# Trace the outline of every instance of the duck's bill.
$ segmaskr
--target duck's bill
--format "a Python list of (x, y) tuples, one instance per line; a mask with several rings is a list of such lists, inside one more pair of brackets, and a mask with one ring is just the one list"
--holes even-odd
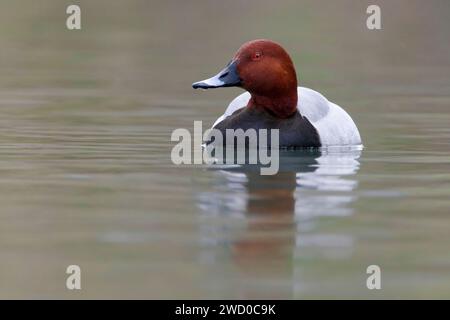
[(199, 88), (206, 89), (223, 87), (227, 87), (240, 86), (241, 82), (237, 69), (237, 64), (236, 60), (233, 60), (221, 71), (216, 75), (208, 79), (193, 83), (192, 86), (195, 89)]

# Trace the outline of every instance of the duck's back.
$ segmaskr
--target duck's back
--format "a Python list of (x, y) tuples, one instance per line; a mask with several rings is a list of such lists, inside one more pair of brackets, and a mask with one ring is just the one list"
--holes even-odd
[[(306, 117), (318, 133), (322, 147), (331, 146), (361, 145), (361, 140), (359, 132), (354, 122), (347, 112), (337, 105), (329, 101), (322, 95), (318, 92), (308, 88), (302, 87), (298, 87), (298, 102), (297, 109), (303, 117)], [(222, 121), (230, 116), (236, 111), (246, 106), (250, 98), (250, 94), (246, 92), (237, 97), (231, 102), (223, 115), (214, 123), (213, 127), (216, 127)]]

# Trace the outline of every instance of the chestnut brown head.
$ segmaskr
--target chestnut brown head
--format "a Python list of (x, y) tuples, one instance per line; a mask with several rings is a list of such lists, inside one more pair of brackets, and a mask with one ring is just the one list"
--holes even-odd
[(295, 69), (291, 59), (287, 52), (278, 44), (269, 40), (255, 40), (246, 43), (238, 50), (226, 68), (213, 77), (193, 84), (193, 88), (202, 88), (207, 89), (212, 88), (236, 86), (241, 87), (249, 92), (252, 96), (247, 107), (257, 107), (264, 108), (276, 116), (283, 118), (288, 117), (296, 112), (297, 102), (297, 81)]

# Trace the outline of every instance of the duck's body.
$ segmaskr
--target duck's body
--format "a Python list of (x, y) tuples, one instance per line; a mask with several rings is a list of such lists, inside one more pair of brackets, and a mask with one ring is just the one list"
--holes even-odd
[(251, 108), (243, 109), (248, 103), (251, 97), (250, 93), (246, 92), (236, 97), (229, 105), (224, 114), (214, 122), (213, 127), (220, 130), (228, 128), (236, 129), (240, 128), (245, 130), (249, 128), (260, 129), (258, 128), (275, 129), (279, 129), (280, 141), (279, 145), (282, 147), (320, 147), (354, 145), (361, 145), (361, 140), (359, 132), (354, 122), (347, 112), (337, 105), (329, 101), (320, 93), (308, 88), (302, 87), (297, 88), (299, 98), (297, 105), (297, 113), (292, 117), (285, 119), (280, 119), (263, 110), (258, 112)]
[(279, 147), (319, 147), (361, 145), (361, 140), (359, 132), (351, 117), (339, 106), (329, 101), (321, 94), (313, 90), (297, 86), (296, 72), (291, 59), (285, 50), (278, 44), (268, 40), (254, 40), (245, 44), (240, 48), (226, 68), (213, 77), (193, 84), (193, 88), (212, 88), (236, 86), (248, 90), (232, 101), (222, 116), (214, 123), (213, 128), (224, 132), (228, 129), (279, 129)]
[[(316, 130), (307, 118), (297, 113), (290, 117), (285, 119), (280, 119), (263, 109), (255, 108), (244, 108), (240, 107), (233, 113), (215, 125), (214, 128), (221, 131), (223, 137), (226, 137), (226, 130), (231, 129), (235, 130), (240, 129), (246, 131), (249, 129), (254, 129), (258, 131), (262, 129), (266, 129), (270, 138), (270, 130), (275, 129), (279, 130), (278, 134), (279, 136), (278, 145), (282, 148), (296, 148), (317, 147), (321, 146), (320, 138)], [(271, 139), (267, 139), (266, 146), (271, 148)], [(260, 143), (256, 135), (256, 142), (259, 147)]]

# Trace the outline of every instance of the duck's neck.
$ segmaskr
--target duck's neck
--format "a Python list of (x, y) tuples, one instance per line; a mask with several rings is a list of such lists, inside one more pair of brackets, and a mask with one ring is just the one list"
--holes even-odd
[(294, 90), (290, 90), (279, 95), (275, 96), (265, 96), (251, 93), (251, 97), (248, 103), (247, 107), (252, 108), (262, 108), (271, 114), (279, 118), (288, 118), (294, 115), (297, 111), (297, 103), (298, 99), (297, 92), (297, 88)]

